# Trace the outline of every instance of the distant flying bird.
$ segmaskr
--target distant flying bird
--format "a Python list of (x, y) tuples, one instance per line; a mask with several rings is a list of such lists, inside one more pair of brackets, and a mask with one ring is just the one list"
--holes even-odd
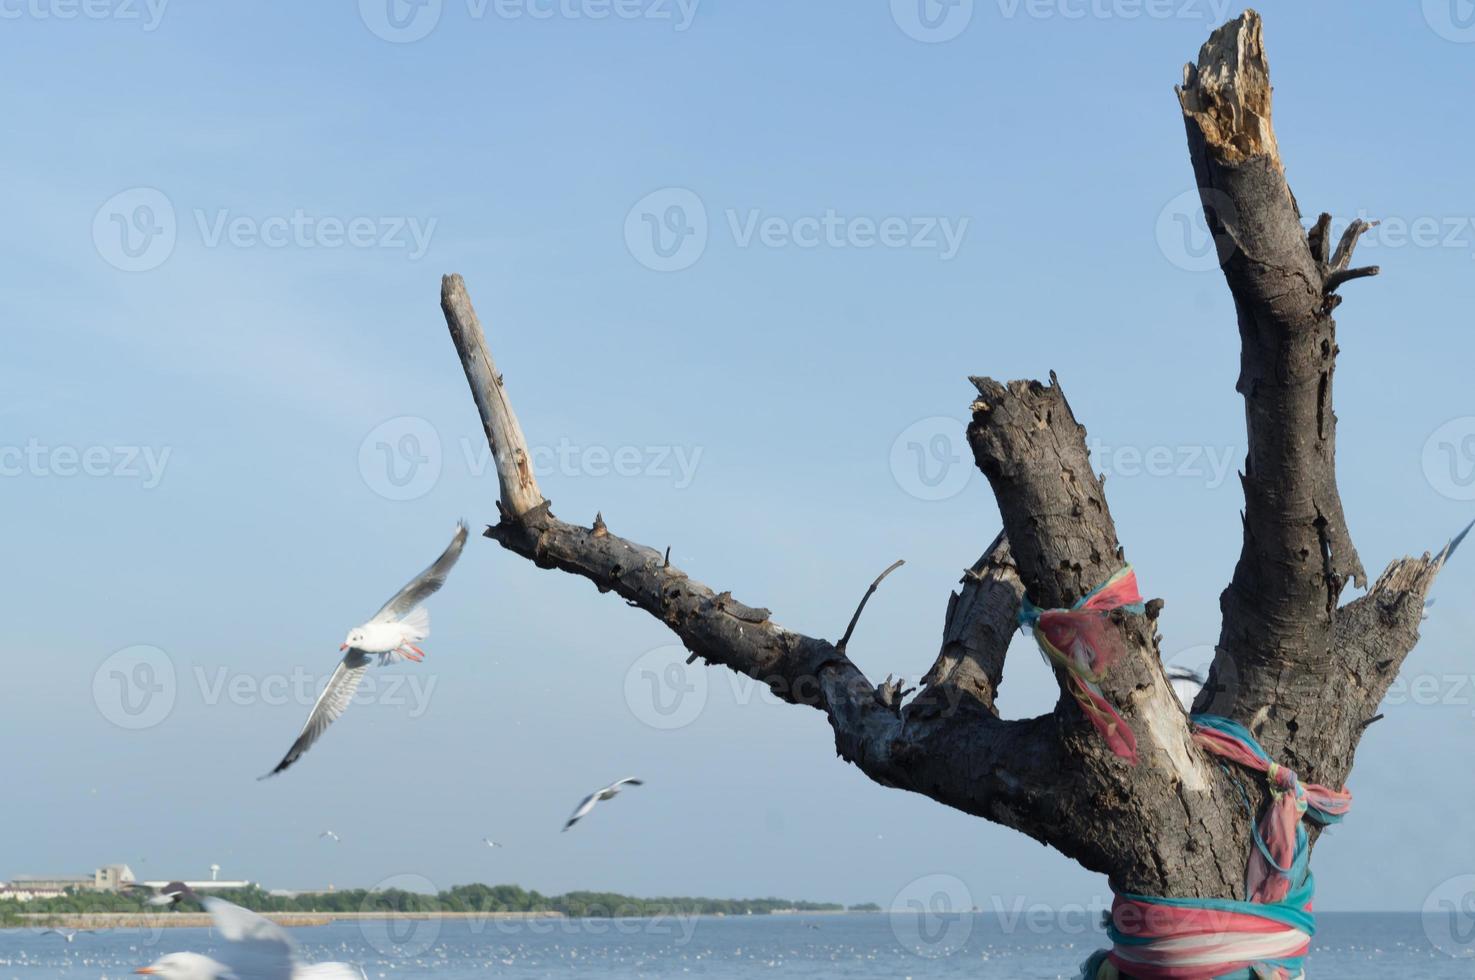
[(497, 842), (493, 841), (488, 837), (484, 837), (483, 842), (490, 848), (496, 848), (504, 846)]
[(639, 779), (627, 777), (620, 780), (587, 796), (579, 805), (567, 822), (563, 829), (564, 833), (591, 811), (598, 802), (613, 799), (624, 785), (638, 786), (644, 783)]
[(348, 707), (373, 656), (378, 655), (380, 667), (392, 662), (399, 656), (420, 663), (425, 653), (416, 645), (429, 634), (429, 616), (421, 603), (441, 588), (460, 555), (468, 533), (464, 520), (459, 525), (451, 543), (434, 563), (397, 593), (367, 622), (350, 630), (341, 648), (345, 655), (315, 705), (298, 737), (279, 764), (261, 780), (280, 773), (297, 761)]
[(332, 830), (326, 830), (319, 834), (319, 839), (323, 839), (326, 838), (336, 842), (340, 841), (340, 836)]
[(68, 930), (46, 929), (39, 934), (42, 935), (57, 935), (64, 939), (65, 942), (69, 944), (73, 943), (77, 935), (83, 933), (92, 934), (95, 930), (88, 929)]
[(148, 966), (137, 969), (134, 973), (158, 977), (162, 980), (361, 980), (363, 974), (344, 963), (303, 964), (296, 962), (292, 940), (284, 930), (260, 915), (213, 896), (199, 896), (186, 889), (186, 895), (202, 904), (211, 916), (214, 927), (226, 944), (219, 952), (221, 960), (191, 952), (179, 952), (167, 954)]
[(1167, 673), (1170, 685), (1186, 711), (1190, 710), (1199, 693), (1208, 683), (1206, 671), (1178, 666), (1168, 667)]
[(131, 891), (149, 891), (154, 893), (145, 899), (145, 904), (156, 907), (165, 906), (176, 906), (183, 898), (192, 894), (186, 885), (178, 881), (172, 881), (160, 887), (139, 883), (129, 883), (126, 887)]

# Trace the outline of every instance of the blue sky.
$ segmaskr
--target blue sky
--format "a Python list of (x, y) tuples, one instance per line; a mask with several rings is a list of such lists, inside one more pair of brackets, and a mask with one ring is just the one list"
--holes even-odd
[[(869, 579), (898, 556), (908, 560), (871, 603), (850, 650), (872, 677), (922, 674), (935, 655), (947, 593), (999, 527), (987, 484), (959, 457), (972, 375), (1060, 378), (1091, 436), (1123, 540), (1146, 593), (1164, 598), (1164, 653), (1189, 663), (1218, 636), (1218, 597), (1237, 555), (1242, 422), (1233, 305), (1202, 247), (1174, 81), (1214, 24), (1238, 12), (1207, 1), (978, 2), (919, 16), (907, 2), (444, 1), (419, 8), (323, 4), (0, 0), (6, 234), (0, 237), (0, 491), (10, 676), (0, 695), (10, 800), (0, 874), (80, 872), (120, 859), (148, 877), (222, 872), (275, 886), (370, 885), (396, 875), (659, 894), (776, 895), (888, 903), (922, 875), (955, 874), (977, 903), (1090, 901), (1105, 883), (1019, 835), (871, 782), (838, 761), (820, 713), (766, 702), (748, 683), (713, 670), (675, 716), (656, 711), (644, 686), (671, 660), (669, 633), (616, 599), (475, 539), (432, 611), (428, 661), (392, 669), (293, 771), (261, 784), (307, 714), (291, 678), (325, 678), (342, 636), (442, 548), (456, 518), (493, 522), (496, 479), (436, 301), (442, 273), (464, 273), (560, 516), (607, 523), (795, 629), (837, 637)], [(1475, 513), (1475, 409), (1469, 397), (1475, 245), (1468, 90), (1475, 42), (1458, 5), (1263, 3), (1282, 151), (1302, 209), (1388, 220), (1363, 246), (1385, 275), (1345, 288), (1337, 385), (1343, 498), (1367, 567), (1440, 544)], [(1321, 909), (1416, 908), (1449, 877), (1475, 871), (1474, 788), (1460, 759), (1475, 727), (1469, 558), (1445, 572), (1423, 641), (1358, 758), (1355, 813), (1316, 850)], [(1005, 711), (1032, 714), (1054, 702), (1041, 658), (1019, 642), (1003, 687)], [(647, 779), (565, 836), (557, 828), (585, 791), (626, 774)]]

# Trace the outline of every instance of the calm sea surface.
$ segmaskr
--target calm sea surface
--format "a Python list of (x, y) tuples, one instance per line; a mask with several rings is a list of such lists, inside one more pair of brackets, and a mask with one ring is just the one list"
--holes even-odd
[[(1093, 928), (980, 914), (940, 918), (911, 915), (855, 914), (637, 920), (602, 920), (357, 922), (291, 930), (306, 961), (342, 960), (362, 968), (369, 979), (427, 977), (448, 980), (487, 976), (523, 978), (704, 976), (716, 980), (753, 977), (956, 978), (1068, 978), (1102, 938)], [(1341, 980), (1384, 980), (1389, 976), (1469, 980), (1475, 976), (1475, 936), (1451, 935), (1451, 923), (1423, 920), (1418, 914), (1328, 913), (1321, 916), (1308, 975)], [(36, 930), (0, 930), (0, 980), (122, 977), (168, 951), (189, 950), (209, 953), (220, 944), (206, 929), (121, 930), (76, 936), (73, 944)]]

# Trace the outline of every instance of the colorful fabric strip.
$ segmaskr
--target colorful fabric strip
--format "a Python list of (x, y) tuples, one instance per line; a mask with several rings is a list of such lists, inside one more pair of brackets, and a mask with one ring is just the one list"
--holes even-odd
[(1031, 630), (1043, 655), (1069, 672), (1069, 692), (1113, 752), (1133, 766), (1137, 763), (1137, 746), (1134, 734), (1099, 687), (1109, 667), (1122, 658), (1124, 651), (1120, 635), (1106, 615), (1116, 608), (1141, 614), (1144, 608), (1132, 567), (1126, 565), (1068, 609), (1040, 609), (1024, 597), (1018, 617), (1021, 626)]
[(1309, 844), (1302, 817), (1324, 824), (1336, 822), (1350, 810), (1351, 793), (1300, 782), (1295, 773), (1271, 761), (1252, 734), (1240, 724), (1218, 716), (1196, 715), (1191, 718), (1195, 740), (1206, 750), (1228, 761), (1265, 774), (1273, 799), (1256, 830), (1246, 876), (1247, 901), (1155, 897), (1116, 892), (1108, 934), (1114, 947), (1095, 953), (1082, 967), (1085, 980), (1115, 980), (1123, 975), (1143, 980), (1300, 980), (1315, 925), (1312, 905), (1315, 881), (1308, 868)]

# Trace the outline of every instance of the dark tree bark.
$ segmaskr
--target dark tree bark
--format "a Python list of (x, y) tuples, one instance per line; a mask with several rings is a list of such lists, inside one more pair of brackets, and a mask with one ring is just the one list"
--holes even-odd
[[(1259, 780), (1232, 775), (1198, 748), (1160, 660), (1156, 628), (1161, 602), (1149, 602), (1145, 616), (1115, 612), (1109, 618), (1127, 653), (1101, 685), (1137, 738), (1141, 763), (1133, 767), (1110, 753), (1067, 692), (1068, 677), (1057, 669), (1062, 694), (1052, 713), (1026, 720), (1000, 719), (994, 703), (1022, 595), (1044, 608), (1069, 607), (1127, 560), (1079, 425), (1058, 383), (977, 379), (968, 438), (999, 505), (1003, 528), (947, 603), (941, 649), (914, 697), (896, 680), (873, 685), (836, 644), (779, 627), (769, 613), (690, 578), (659, 552), (613, 534), (599, 515), (588, 528), (557, 519), (527, 465), (527, 445), (459, 275), (443, 281), (442, 306), (497, 461), (501, 519), (486, 535), (534, 564), (578, 575), (664, 622), (696, 657), (761, 680), (781, 699), (825, 712), (840, 756), (883, 785), (905, 789), (1026, 833), (1106, 875), (1118, 889), (1167, 896), (1242, 898), (1251, 824), (1241, 793), (1262, 800)], [(1341, 284), (1378, 271), (1350, 267), (1352, 250), (1366, 226), (1356, 221), (1332, 250), (1326, 214), (1307, 232), (1285, 177), (1271, 122), (1271, 90), (1258, 15), (1251, 11), (1213, 32), (1178, 89), (1193, 167), (1238, 316), (1248, 443), (1242, 552), (1222, 601), (1223, 631), (1210, 676), (1196, 706), (1250, 726), (1272, 755), (1312, 781), (1341, 786), (1368, 721), (1416, 640), (1426, 594), (1450, 551), (1394, 561), (1366, 595), (1338, 607), (1345, 584), (1364, 580), (1336, 486), (1332, 378), (1337, 350), (1332, 314)]]

